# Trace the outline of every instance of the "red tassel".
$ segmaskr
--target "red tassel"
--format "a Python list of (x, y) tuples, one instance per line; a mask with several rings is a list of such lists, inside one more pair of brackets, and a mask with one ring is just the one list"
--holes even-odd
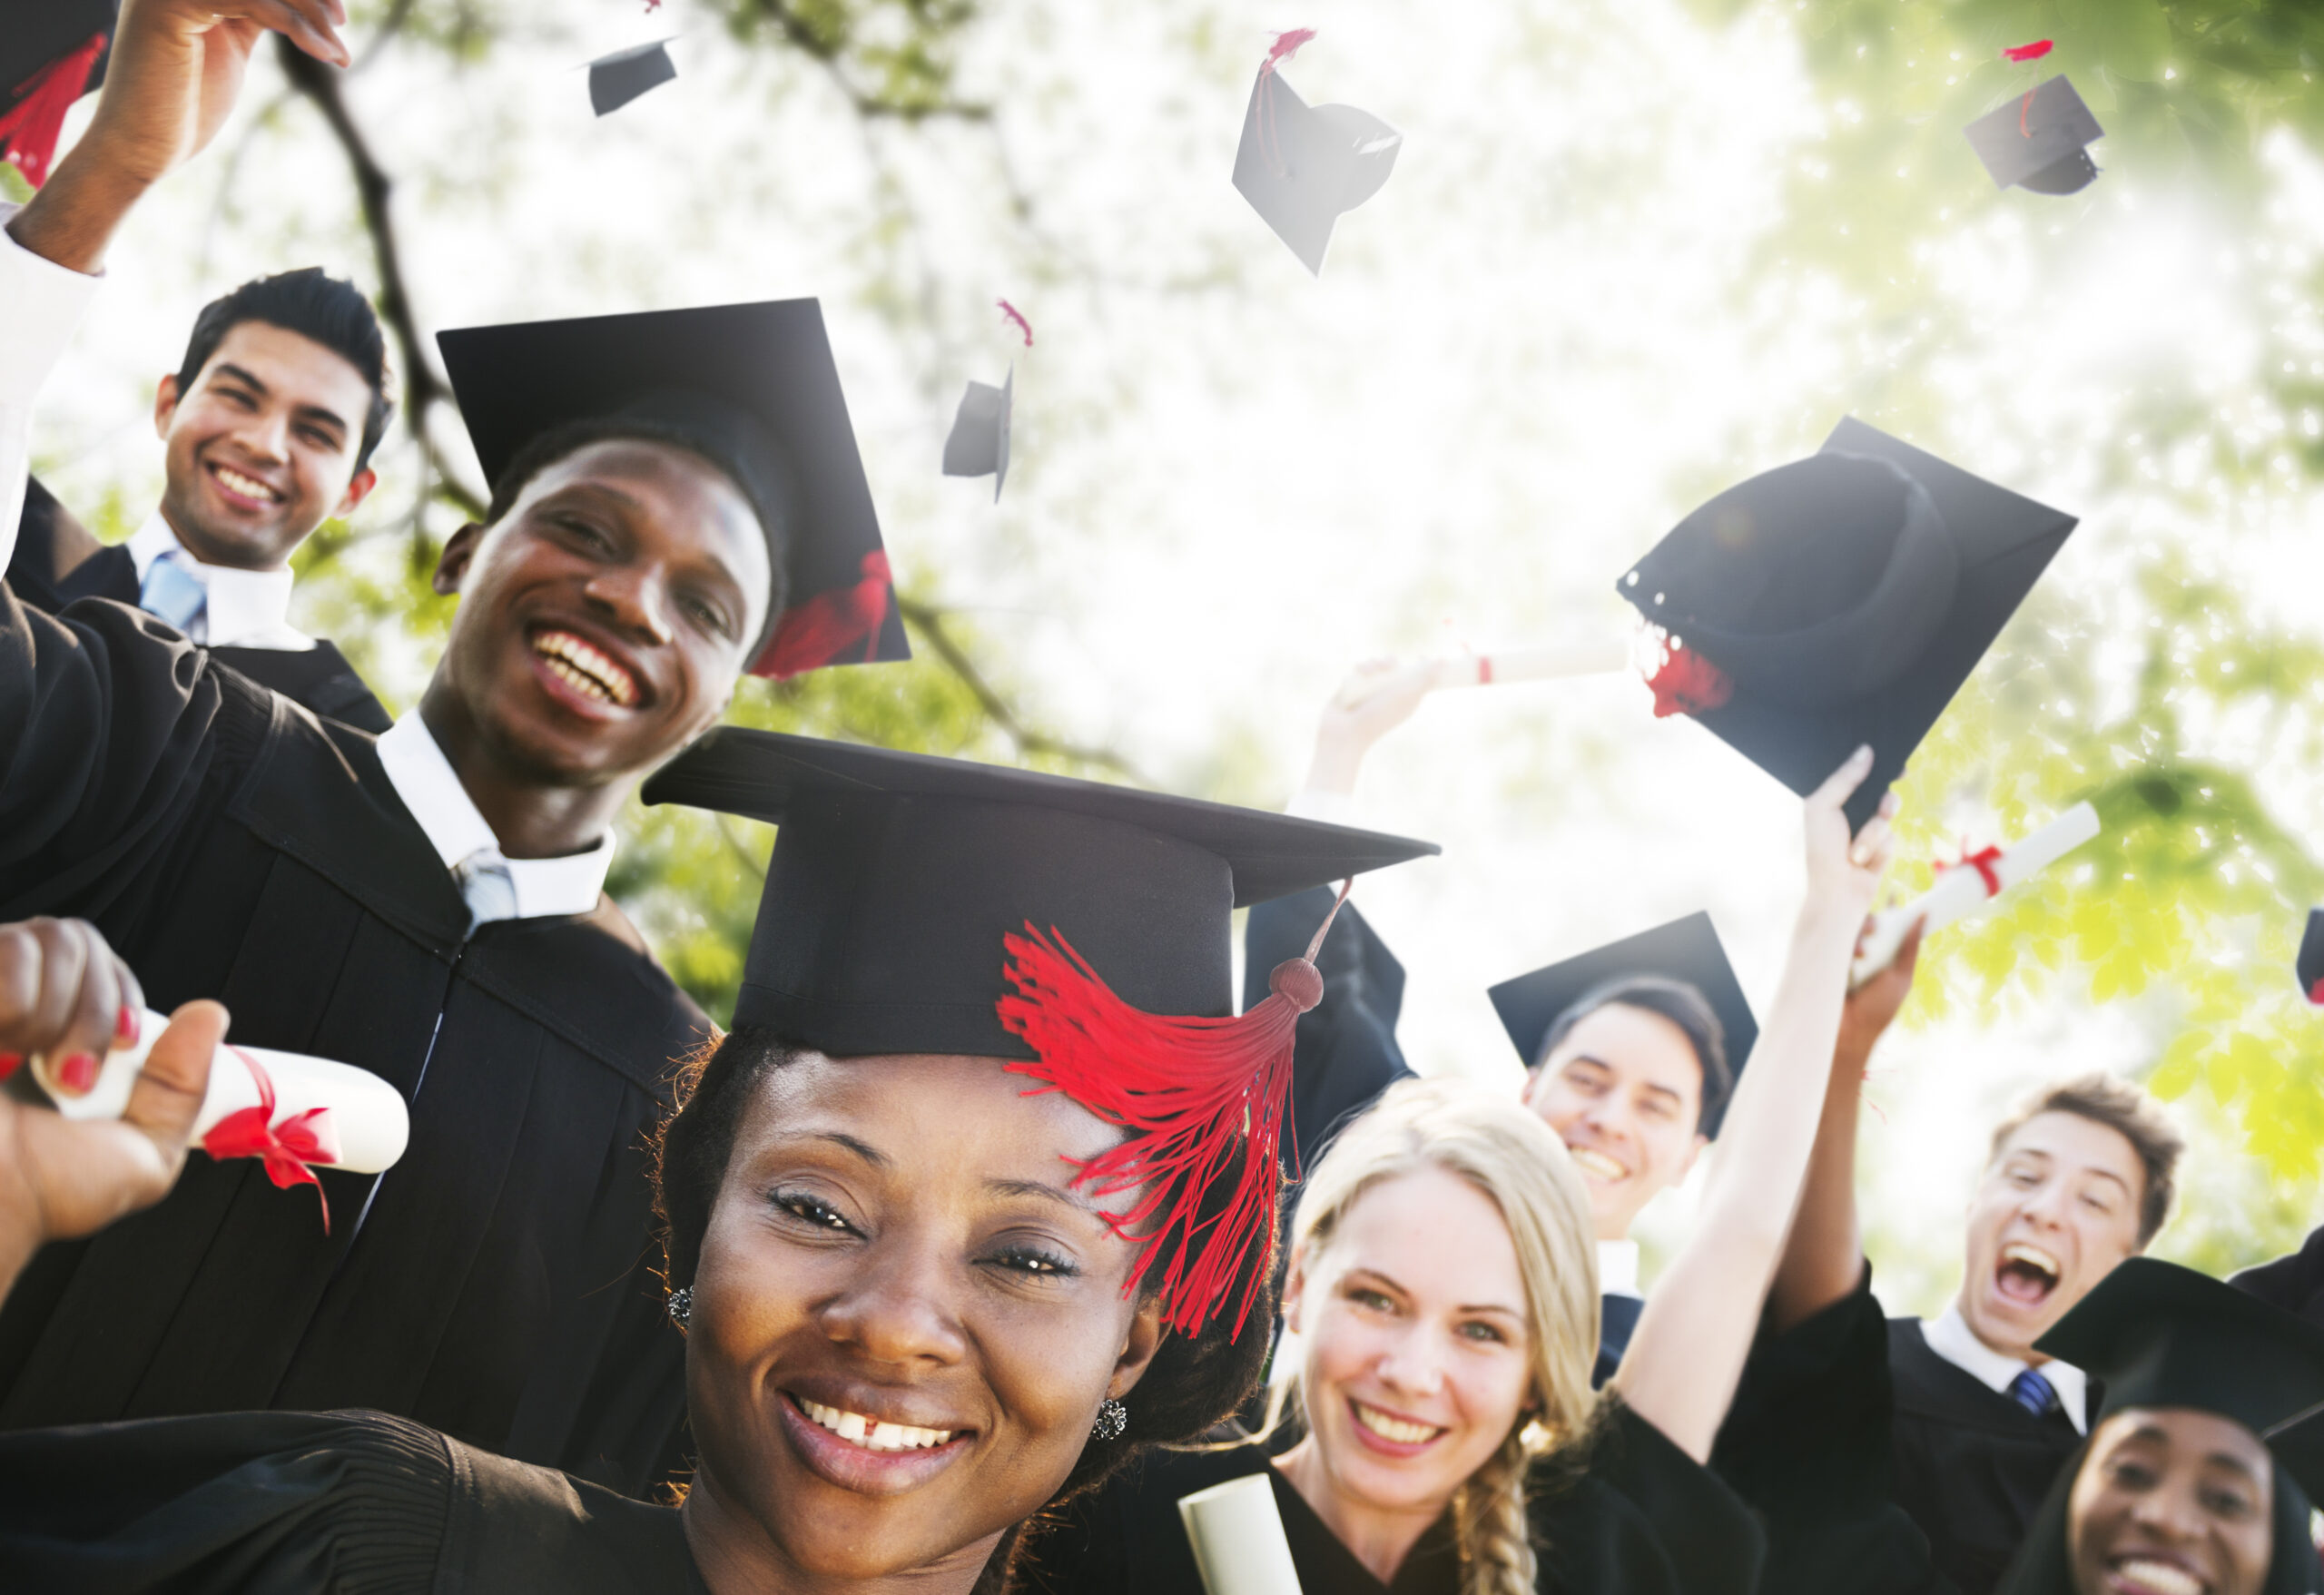
[(785, 611), (751, 674), (781, 680), (834, 663), (841, 652), (861, 638), (866, 642), (862, 663), (873, 662), (892, 586), (890, 567), (883, 551), (864, 555), (860, 581), (849, 587), (818, 595)]
[(1698, 651), (1666, 640), (1659, 628), (1651, 628), (1656, 634), (1658, 662), (1644, 678), (1653, 694), (1655, 717), (1662, 718), (1679, 714), (1695, 714), (1717, 709), (1731, 700), (1734, 684), (1722, 669)]
[(1024, 347), (1029, 348), (1033, 346), (1034, 339), (1033, 332), (1027, 319), (1006, 299), (996, 300), (1007, 320), (1015, 324), (1021, 331)]
[(2053, 40), (2043, 39), (2024, 45), (2004, 48), (2001, 53), (2004, 59), (2013, 63), (2023, 63), (2039, 59), (2050, 54), (2053, 47)]
[(1262, 75), (1274, 73), (1280, 62), (1290, 59), (1303, 46), (1317, 35), (1315, 28), (1296, 28), (1277, 33), (1261, 68)]
[[(1005, 1066), (1066, 1095), (1106, 1121), (1131, 1132), (1122, 1143), (1078, 1167), (1074, 1181), (1101, 1198), (1145, 1188), (1129, 1212), (1109, 1220), (1118, 1234), (1141, 1246), (1130, 1289), (1167, 1254), (1161, 1295), (1164, 1322), (1178, 1333), (1193, 1334), (1221, 1310), (1254, 1249), (1272, 1247), (1284, 1112), (1289, 1098), (1295, 1021), (1322, 999), (1323, 980), (1313, 960), (1333, 920), (1328, 915), (1305, 956), (1278, 965), (1270, 976), (1271, 995), (1238, 1019), (1148, 1015), (1123, 1001), (1055, 930), (1006, 937), (1007, 978), (1016, 990), (998, 1002), (1001, 1024), (1030, 1045), (1039, 1061)], [(1233, 1167), (1238, 1150), (1242, 1160), (1225, 1209), (1206, 1220), (1199, 1216), (1206, 1195)], [(1239, 1336), (1267, 1271), (1254, 1267), (1237, 1303), (1232, 1336)]]
[(96, 60), (107, 43), (107, 34), (100, 31), (70, 54), (52, 63), (15, 89), (18, 101), (0, 116), (0, 145), (34, 189), (44, 184), (67, 113), (83, 94)]
[(230, 1048), (250, 1070), (259, 1091), (260, 1104), (226, 1116), (203, 1137), (202, 1148), (214, 1159), (259, 1157), (269, 1178), (281, 1190), (302, 1183), (316, 1186), (326, 1236), (330, 1228), (328, 1203), (310, 1164), (333, 1165), (340, 1160), (340, 1149), (326, 1108), (315, 1108), (285, 1119), (279, 1126), (272, 1122), (276, 1098), (271, 1078), (256, 1059), (238, 1048)]
[(2324, 978), (2320, 978), (2311, 986), (2309, 995), (2309, 1000), (2314, 1005), (2324, 1006)]

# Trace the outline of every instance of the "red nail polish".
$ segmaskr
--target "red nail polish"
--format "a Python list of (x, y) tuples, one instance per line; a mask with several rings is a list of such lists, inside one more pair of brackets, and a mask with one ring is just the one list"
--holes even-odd
[(0, 1053), (0, 1080), (4, 1080), (12, 1075), (21, 1065), (23, 1061), (22, 1055), (14, 1053)]
[(119, 1011), (116, 1028), (116, 1039), (121, 1047), (133, 1047), (138, 1041), (141, 1028), (139, 1014), (132, 1006), (123, 1003)]
[(84, 1095), (94, 1087), (98, 1071), (98, 1060), (93, 1053), (78, 1052), (67, 1056), (58, 1067), (58, 1077), (61, 1084), (75, 1095)]

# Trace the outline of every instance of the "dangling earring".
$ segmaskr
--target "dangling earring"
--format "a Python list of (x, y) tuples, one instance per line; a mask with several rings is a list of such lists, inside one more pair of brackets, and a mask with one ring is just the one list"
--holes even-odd
[(666, 1310), (671, 1320), (683, 1330), (688, 1327), (693, 1296), (692, 1286), (684, 1286), (671, 1293), (666, 1304)]
[(1101, 1405), (1092, 1430), (1092, 1437), (1100, 1441), (1110, 1441), (1118, 1438), (1126, 1431), (1128, 1416), (1126, 1406), (1118, 1399), (1108, 1398)]

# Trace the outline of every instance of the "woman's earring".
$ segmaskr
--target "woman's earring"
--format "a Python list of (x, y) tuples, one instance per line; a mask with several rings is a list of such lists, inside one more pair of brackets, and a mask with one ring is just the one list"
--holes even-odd
[(1127, 1429), (1128, 1415), (1125, 1405), (1118, 1399), (1108, 1398), (1101, 1406), (1092, 1430), (1092, 1437), (1100, 1441), (1109, 1441), (1118, 1438)]
[(683, 1330), (688, 1326), (693, 1295), (691, 1285), (672, 1292), (666, 1303), (666, 1310), (671, 1320)]

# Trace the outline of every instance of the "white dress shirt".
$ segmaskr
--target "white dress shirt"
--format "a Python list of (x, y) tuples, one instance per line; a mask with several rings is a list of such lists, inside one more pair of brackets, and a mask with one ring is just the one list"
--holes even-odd
[(497, 838), (416, 709), (404, 714), (377, 742), (377, 751), (396, 793), (415, 818), (448, 871), (480, 863), (503, 867), (515, 889), (517, 918), (586, 914), (595, 907), (610, 867), (615, 843), (610, 832), (588, 851), (553, 859), (509, 859), (501, 853)]
[(0, 570), (12, 559), (29, 470), (32, 416), (39, 392), (75, 331), (102, 279), (67, 270), (20, 246), (5, 229), (19, 207), (0, 203)]
[(1929, 1349), (1998, 1393), (2005, 1395), (2011, 1383), (2027, 1368), (2035, 1368), (2055, 1391), (2063, 1411), (2078, 1433), (2087, 1433), (2087, 1374), (2081, 1369), (2054, 1361), (2034, 1364), (1995, 1351), (1978, 1339), (1961, 1315), (1956, 1300), (1936, 1321), (1922, 1321), (1921, 1330)]
[(166, 559), (203, 585), (207, 595), (203, 611), (193, 617), (187, 629), (188, 639), (202, 645), (246, 647), (287, 652), (310, 651), (316, 646), (315, 639), (290, 625), (286, 617), (295, 580), (290, 570), (251, 571), (204, 564), (185, 548), (161, 511), (157, 508), (126, 544), (142, 589), (155, 561)]
[(1640, 1285), (1640, 1246), (1635, 1240), (1601, 1240), (1597, 1243), (1600, 1293), (1643, 1299)]

